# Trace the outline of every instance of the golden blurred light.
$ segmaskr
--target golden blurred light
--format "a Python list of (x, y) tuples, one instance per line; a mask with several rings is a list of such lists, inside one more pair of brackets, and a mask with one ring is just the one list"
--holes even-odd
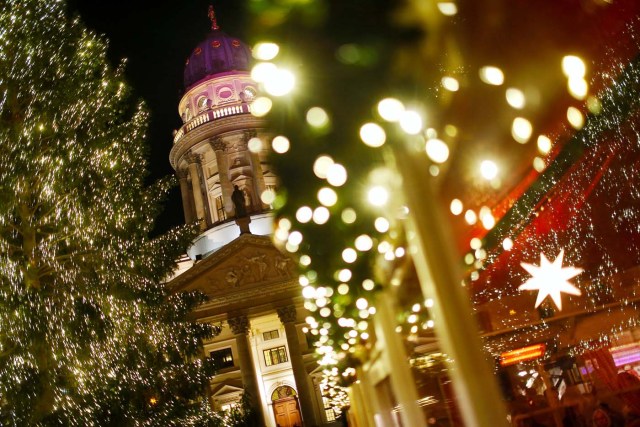
[(474, 250), (481, 248), (482, 244), (482, 240), (476, 237), (475, 237), (470, 240), (470, 248)]
[(461, 200), (457, 199), (453, 199), (450, 204), (450, 210), (452, 214), (457, 216), (458, 215), (462, 213), (463, 209), (463, 204)]
[(509, 251), (512, 249), (513, 245), (513, 240), (510, 238), (508, 237), (503, 240), (502, 245), (504, 249), (504, 250)]
[(419, 303), (417, 303), (412, 306), (412, 311), (417, 313), (418, 312), (421, 310), (421, 307)]
[(370, 236), (369, 236), (365, 234), (358, 236), (355, 240), (355, 248), (361, 251), (366, 251), (370, 250), (373, 246), (373, 241)]
[(364, 298), (359, 298), (356, 302), (356, 306), (358, 309), (363, 310), (367, 308), (368, 306), (368, 301)]
[(437, 5), (438, 8), (441, 13), (446, 16), (452, 16), (456, 15), (458, 11), (457, 6), (454, 2), (450, 2), (449, 1), (445, 2), (438, 2)]
[(279, 47), (276, 43), (268, 42), (260, 42), (255, 45), (252, 51), (253, 57), (259, 60), (267, 61), (271, 60), (277, 56), (279, 52)]
[(399, 123), (402, 130), (408, 134), (412, 135), (416, 135), (422, 130), (423, 126), (423, 122), (421, 117), (416, 111), (408, 110), (401, 113)]
[(278, 227), (288, 232), (291, 229), (292, 225), (291, 221), (287, 218), (285, 216), (278, 221)]
[(275, 152), (281, 154), (285, 153), (289, 150), (290, 146), (290, 142), (289, 139), (284, 136), (279, 135), (281, 136), (276, 136), (272, 141), (272, 147)]
[(525, 96), (523, 92), (519, 89), (515, 88), (508, 88), (505, 93), (506, 99), (508, 104), (512, 107), (516, 109), (520, 109), (524, 108), (525, 104)]
[(266, 97), (257, 97), (251, 104), (250, 108), (251, 110), (251, 114), (257, 117), (262, 117), (269, 113), (272, 107), (272, 102), (270, 98)]
[(569, 78), (567, 85), (568, 90), (571, 95), (578, 100), (582, 100), (586, 98), (588, 91), (588, 84), (586, 80), (581, 77), (576, 78)]
[(434, 326), (434, 321), (430, 319), (430, 320), (427, 321), (426, 324), (428, 328), (433, 328)]
[(434, 300), (432, 298), (428, 298), (424, 300), (424, 305), (426, 308), (430, 308), (434, 306)]
[(567, 118), (572, 127), (577, 130), (581, 129), (584, 125), (584, 117), (581, 111), (577, 108), (573, 107), (569, 107), (567, 110)]
[(263, 143), (261, 139), (257, 137), (252, 137), (248, 142), (248, 149), (253, 153), (259, 153), (263, 148)]
[(356, 261), (357, 257), (357, 252), (352, 248), (347, 248), (343, 250), (342, 255), (342, 259), (347, 263), (352, 263)]
[(476, 213), (472, 210), (467, 210), (464, 217), (466, 222), (470, 225), (474, 225), (477, 221), (477, 217)]
[(567, 78), (571, 79), (580, 78), (584, 78), (586, 73), (586, 66), (583, 60), (577, 56), (573, 55), (568, 55), (562, 58), (562, 68), (563, 72)]
[(481, 219), (482, 224), (484, 228), (488, 230), (492, 229), (495, 225), (495, 220), (494, 216), (490, 213), (488, 214), (483, 216)]
[(305, 223), (309, 222), (312, 218), (313, 214), (313, 212), (311, 208), (307, 206), (301, 206), (296, 212), (296, 219), (301, 223)]
[(267, 205), (272, 205), (276, 198), (276, 193), (274, 190), (270, 189), (266, 189), (266, 190), (262, 192), (260, 196), (262, 203), (266, 204)]
[(480, 165), (480, 172), (483, 178), (490, 180), (494, 179), (498, 173), (498, 168), (495, 162), (488, 160), (483, 160)]
[(380, 147), (385, 143), (386, 139), (386, 133), (382, 127), (375, 123), (366, 123), (361, 127), (359, 132), (361, 140), (367, 145), (373, 147)]
[(601, 113), (602, 109), (602, 105), (599, 99), (595, 96), (589, 96), (586, 101), (587, 107), (590, 113), (597, 115)]
[(447, 145), (442, 140), (435, 138), (427, 140), (425, 145), (425, 149), (428, 156), (431, 160), (437, 163), (442, 163), (446, 162), (449, 156), (449, 149)]
[(330, 120), (328, 115), (326, 111), (319, 107), (312, 107), (307, 111), (306, 118), (307, 122), (312, 126), (316, 128), (323, 128), (328, 125)]
[(309, 299), (313, 299), (315, 296), (315, 289), (311, 286), (305, 286), (302, 290), (302, 294), (304, 298)]
[(347, 224), (351, 224), (355, 222), (357, 218), (357, 215), (354, 209), (350, 208), (347, 208), (342, 211), (341, 216), (342, 221)]
[(251, 73), (251, 78), (258, 83), (262, 83), (273, 77), (272, 76), (276, 73), (278, 68), (275, 64), (268, 62), (259, 62), (252, 68)]
[(325, 155), (320, 155), (315, 161), (313, 167), (314, 174), (319, 178), (323, 179), (327, 179), (327, 173), (330, 167), (330, 166), (334, 164), (334, 160), (329, 156)]
[(341, 295), (345, 295), (348, 294), (349, 290), (349, 285), (345, 283), (341, 283), (338, 287), (337, 289), (339, 294)]
[(366, 279), (362, 282), (362, 286), (364, 290), (370, 291), (374, 289), (375, 285), (374, 281), (370, 279)]
[(388, 202), (389, 196), (389, 192), (385, 187), (381, 186), (373, 186), (368, 190), (367, 195), (367, 199), (370, 204), (376, 206), (384, 206)]
[(337, 193), (332, 189), (328, 187), (323, 187), (318, 191), (317, 196), (318, 199), (321, 204), (328, 207), (335, 205), (338, 199)]
[(444, 128), (444, 131), (446, 135), (452, 138), (454, 138), (458, 135), (458, 131), (457, 127), (451, 124), (447, 124)]
[(348, 282), (350, 279), (351, 281), (352, 273), (349, 269), (348, 269), (343, 269), (339, 271), (337, 276), (339, 281), (344, 282)]
[(454, 78), (449, 76), (446, 76), (441, 79), (441, 83), (443, 87), (447, 90), (454, 92), (459, 90), (459, 84), (458, 80)]
[(533, 161), (533, 166), (536, 171), (540, 173), (544, 171), (546, 167), (546, 164), (544, 160), (540, 157), (535, 157)]
[(347, 173), (346, 168), (342, 165), (338, 163), (332, 163), (328, 168), (326, 172), (326, 178), (328, 183), (332, 185), (337, 187), (341, 186), (345, 184), (347, 180)]
[(306, 255), (302, 255), (299, 259), (299, 263), (304, 266), (308, 266), (311, 264), (311, 260), (310, 256)]
[(395, 249), (394, 255), (398, 258), (400, 258), (404, 256), (405, 254), (405, 250), (403, 247), (399, 247)]
[(309, 279), (305, 276), (304, 275), (300, 275), (298, 281), (299, 283), (302, 287), (307, 286), (311, 283), (310, 282)]
[(319, 225), (325, 224), (329, 219), (330, 218), (330, 214), (329, 210), (325, 207), (321, 206), (317, 208), (313, 211), (312, 219), (313, 217), (313, 222)]
[(537, 139), (537, 145), (538, 149), (541, 154), (548, 154), (550, 151), (552, 147), (552, 142), (548, 137), (544, 135), (540, 135)]
[(289, 233), (288, 232), (287, 230), (281, 228), (277, 228), (274, 233), (275, 238), (280, 241), (283, 242), (285, 242), (288, 238)]
[(382, 217), (379, 217), (375, 219), (374, 225), (375, 229), (380, 232), (383, 233), (388, 231), (390, 227), (390, 223), (389, 222), (386, 218)]
[(293, 231), (293, 232), (289, 234), (288, 241), (291, 245), (298, 245), (302, 242), (303, 238), (302, 234), (298, 231)]
[(533, 129), (530, 121), (522, 117), (518, 117), (513, 120), (511, 132), (513, 138), (518, 142), (522, 144), (526, 143), (530, 138), (532, 134)]
[(275, 72), (269, 75), (265, 81), (263, 82), (265, 91), (272, 96), (282, 96), (291, 92), (295, 85), (295, 76), (289, 70), (277, 68)]
[(377, 108), (379, 115), (385, 120), (390, 122), (394, 122), (399, 121), (405, 108), (401, 101), (394, 98), (385, 98), (378, 103)]
[(479, 69), (479, 74), (480, 78), (484, 83), (498, 86), (504, 84), (504, 75), (501, 69), (497, 67), (493, 66), (485, 66)]

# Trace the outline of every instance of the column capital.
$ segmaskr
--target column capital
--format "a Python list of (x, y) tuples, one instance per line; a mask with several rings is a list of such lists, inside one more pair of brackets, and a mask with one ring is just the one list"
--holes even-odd
[(296, 309), (294, 305), (290, 305), (283, 307), (279, 308), (276, 310), (279, 317), (282, 323), (292, 323), (296, 321), (297, 316)]
[(251, 138), (253, 138), (257, 136), (257, 134), (256, 130), (252, 129), (248, 129), (250, 130), (244, 130), (243, 133), (244, 138), (244, 142), (248, 142)]
[(214, 151), (222, 151), (222, 152), (226, 151), (226, 145), (222, 138), (218, 137), (214, 137), (209, 140), (209, 144), (210, 144)]
[(246, 335), (249, 330), (249, 322), (247, 316), (243, 315), (232, 318), (229, 318), (227, 321), (234, 335)]
[(190, 165), (193, 164), (201, 164), (203, 160), (203, 156), (200, 154), (195, 153), (191, 152), (188, 152), (185, 156), (185, 158)]
[(188, 178), (189, 174), (188, 170), (186, 169), (177, 169), (176, 172), (177, 177), (181, 180), (186, 179)]

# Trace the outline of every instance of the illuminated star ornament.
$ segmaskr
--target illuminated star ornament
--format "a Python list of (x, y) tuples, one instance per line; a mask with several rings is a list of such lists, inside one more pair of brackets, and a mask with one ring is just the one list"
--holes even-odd
[(572, 267), (562, 267), (564, 250), (561, 250), (556, 259), (551, 263), (542, 252), (540, 255), (540, 265), (538, 266), (526, 263), (521, 263), (521, 266), (532, 275), (525, 283), (519, 286), (518, 290), (539, 290), (535, 305), (536, 309), (548, 295), (559, 309), (562, 310), (561, 292), (577, 296), (581, 295), (581, 291), (569, 282), (570, 279), (582, 273), (583, 269)]

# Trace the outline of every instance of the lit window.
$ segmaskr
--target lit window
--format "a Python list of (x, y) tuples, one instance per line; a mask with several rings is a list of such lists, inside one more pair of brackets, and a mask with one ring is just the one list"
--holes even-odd
[(284, 363), (288, 361), (288, 359), (285, 346), (281, 346), (279, 347), (273, 348), (263, 351), (265, 360), (265, 365), (270, 366), (279, 364)]
[(222, 221), (226, 219), (226, 213), (224, 209), (223, 198), (222, 196), (217, 196), (215, 199), (215, 203), (218, 221)]
[(273, 331), (268, 331), (263, 333), (263, 338), (265, 341), (279, 338), (279, 331), (277, 330), (271, 330)]
[(234, 362), (232, 353), (231, 348), (227, 348), (210, 352), (210, 357), (213, 361), (216, 368), (219, 369), (226, 368), (234, 366)]

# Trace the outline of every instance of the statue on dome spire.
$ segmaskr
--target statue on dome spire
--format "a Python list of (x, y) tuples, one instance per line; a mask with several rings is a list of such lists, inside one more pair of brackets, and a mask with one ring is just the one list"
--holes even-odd
[(209, 5), (208, 12), (208, 16), (211, 21), (211, 30), (214, 31), (219, 30), (219, 27), (217, 23), (217, 19), (215, 13), (213, 5)]

